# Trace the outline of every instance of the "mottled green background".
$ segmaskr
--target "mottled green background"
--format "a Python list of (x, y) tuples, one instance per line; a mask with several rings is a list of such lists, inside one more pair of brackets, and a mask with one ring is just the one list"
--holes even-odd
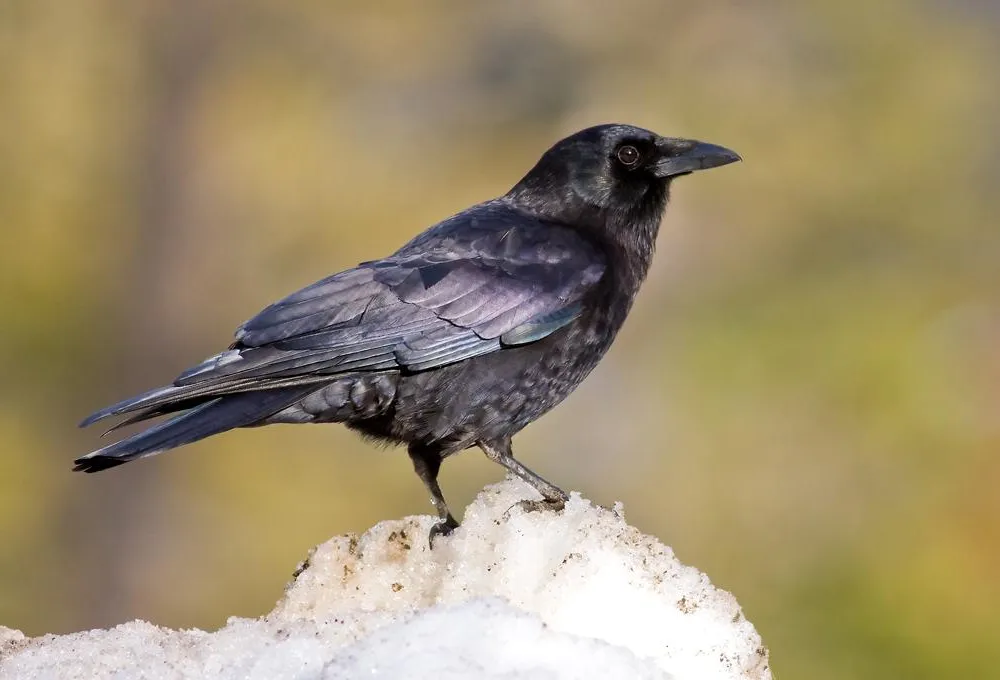
[[(768, 644), (779, 679), (993, 678), (1000, 663), (1000, 177), (1000, 6), (989, 1), (623, 1), (443, 2), (0, 0), (0, 623), (37, 634), (106, 625), (137, 617), (172, 626), (218, 626), (230, 615), (266, 612), (308, 547), (336, 533), (361, 530), (380, 519), (431, 510), (403, 454), (372, 449), (339, 427), (278, 427), (232, 433), (172, 454), (89, 477), (69, 473), (71, 459), (99, 445), (98, 432), (75, 430), (77, 420), (99, 406), (161, 382), (228, 343), (235, 327), (269, 301), (328, 273), (386, 253), (430, 223), (510, 187), (552, 141), (587, 124), (617, 120), (731, 146), (746, 162), (677, 182), (651, 275), (617, 344), (584, 388), (514, 442), (521, 457), (541, 473), (604, 504), (624, 499), (629, 518), (736, 595)], [(501, 472), (475, 451), (445, 465), (444, 486), (458, 508)]]

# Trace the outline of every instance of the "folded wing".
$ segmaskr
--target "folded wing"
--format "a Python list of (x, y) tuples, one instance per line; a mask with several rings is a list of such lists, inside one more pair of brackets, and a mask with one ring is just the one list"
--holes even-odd
[(510, 210), (487, 205), (480, 212), (469, 211), (428, 231), (390, 257), (330, 276), (273, 304), (239, 327), (233, 347), (182, 373), (172, 384), (97, 412), (84, 424), (112, 415), (143, 410), (140, 419), (178, 409), (163, 404), (188, 406), (218, 395), (323, 382), (339, 374), (385, 370), (426, 371), (483, 354), (542, 340), (580, 315), (584, 299), (604, 273), (604, 261), (597, 250), (573, 231), (511, 214)]

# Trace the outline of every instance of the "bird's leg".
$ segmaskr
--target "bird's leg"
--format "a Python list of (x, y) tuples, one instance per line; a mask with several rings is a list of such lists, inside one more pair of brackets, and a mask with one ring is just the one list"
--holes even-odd
[(440, 535), (447, 535), (460, 525), (451, 514), (437, 480), (442, 458), (439, 451), (436, 449), (410, 444), (408, 451), (416, 473), (431, 494), (431, 498), (441, 520), (431, 528), (429, 538), (432, 548), (434, 538)]
[(568, 499), (568, 495), (562, 490), (529, 469), (513, 457), (510, 438), (499, 442), (478, 442), (479, 446), (490, 460), (503, 466), (509, 471), (536, 489), (544, 498), (539, 501), (522, 501), (518, 505), (526, 511), (531, 511), (544, 509), (561, 510)]

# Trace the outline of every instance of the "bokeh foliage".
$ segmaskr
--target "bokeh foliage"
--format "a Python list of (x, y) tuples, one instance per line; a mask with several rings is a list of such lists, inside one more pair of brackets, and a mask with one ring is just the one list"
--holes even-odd
[[(404, 455), (374, 450), (339, 427), (279, 427), (229, 434), (174, 454), (87, 478), (69, 473), (71, 458), (98, 445), (98, 434), (72, 428), (87, 411), (160, 382), (227, 343), (232, 329), (270, 300), (337, 269), (387, 252), (436, 219), (508, 188), (552, 140), (584, 125), (616, 119), (732, 146), (746, 163), (678, 182), (649, 282), (614, 350), (576, 396), (518, 438), (515, 448), (541, 472), (602, 502), (624, 499), (630, 518), (736, 594), (770, 646), (777, 677), (836, 678), (987, 677), (1000, 665), (1000, 291), (998, 84), (1000, 13), (991, 3), (918, 1), (848, 2), (427, 2), (6, 0), (0, 4), (0, 317), (0, 623), (36, 634), (102, 626), (138, 616), (171, 626), (216, 626), (229, 614), (255, 615), (267, 609), (307, 547), (335, 533), (362, 529), (381, 518), (430, 510)], [(444, 486), (458, 508), (499, 472), (474, 452), (446, 464)]]

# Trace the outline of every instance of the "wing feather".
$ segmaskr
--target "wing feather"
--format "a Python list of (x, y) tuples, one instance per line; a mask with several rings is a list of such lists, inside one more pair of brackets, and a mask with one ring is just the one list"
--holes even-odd
[(584, 299), (604, 273), (604, 259), (593, 245), (570, 229), (530, 219), (502, 205), (485, 204), (429, 230), (391, 256), (330, 276), (273, 304), (240, 327), (234, 347), (179, 375), (175, 386), (245, 385), (249, 381), (286, 381), (302, 374), (329, 375), (346, 372), (399, 369), (411, 371), (427, 370), (475, 356), (540, 340), (579, 317)]

